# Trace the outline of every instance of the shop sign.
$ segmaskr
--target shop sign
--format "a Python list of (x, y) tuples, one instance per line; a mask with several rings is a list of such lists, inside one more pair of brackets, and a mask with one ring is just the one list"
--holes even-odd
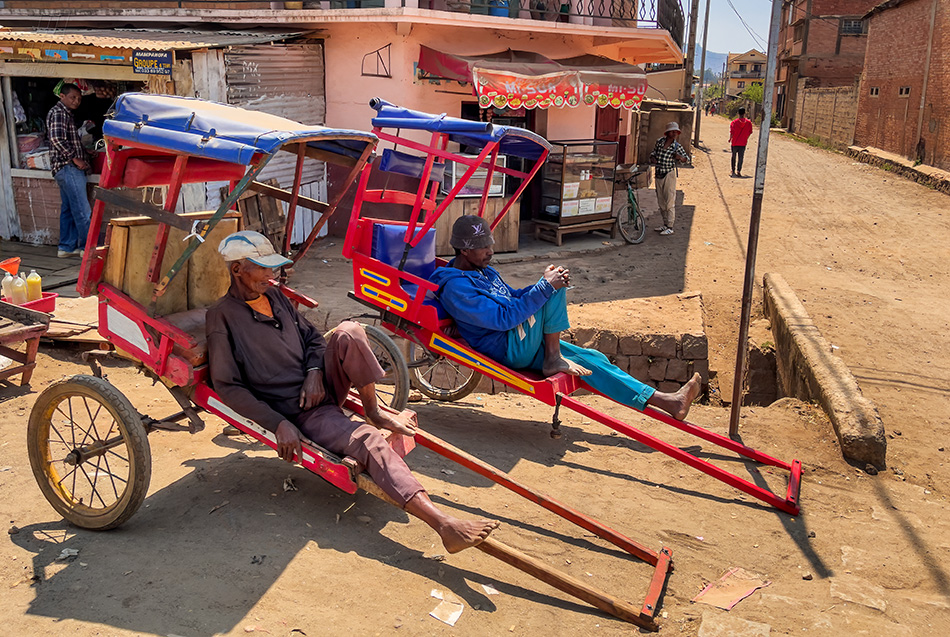
[(132, 61), (133, 72), (138, 74), (159, 75), (163, 75), (170, 76), (172, 65), (172, 52), (144, 51), (133, 51)]
[(592, 83), (584, 82), (583, 87), (583, 102), (587, 105), (596, 105), (600, 107), (607, 107), (632, 109), (638, 108), (644, 97), (647, 89), (647, 80), (643, 80), (633, 85), (620, 85)]
[(535, 76), (528, 76), (515, 73), (475, 67), (472, 72), (476, 92), (481, 107), (486, 108), (490, 106), (515, 109), (524, 108), (531, 109), (579, 105), (582, 96), (580, 82), (575, 73), (568, 71)]

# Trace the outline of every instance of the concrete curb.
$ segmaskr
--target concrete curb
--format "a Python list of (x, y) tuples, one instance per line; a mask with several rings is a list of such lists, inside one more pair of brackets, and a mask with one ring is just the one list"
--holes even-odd
[(873, 403), (863, 396), (855, 379), (844, 361), (832, 353), (831, 346), (822, 336), (793, 290), (779, 274), (768, 273), (764, 277), (764, 302), (766, 316), (770, 319), (772, 332), (776, 342), (777, 364), (780, 385), (784, 395), (806, 400), (816, 400), (828, 415), (833, 425), (845, 458), (862, 463), (870, 463), (880, 470), (886, 466), (886, 440), (883, 423)]

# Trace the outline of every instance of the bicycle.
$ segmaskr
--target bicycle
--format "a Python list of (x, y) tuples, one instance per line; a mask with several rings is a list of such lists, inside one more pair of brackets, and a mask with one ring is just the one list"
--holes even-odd
[(636, 194), (636, 180), (643, 173), (638, 169), (625, 178), (628, 203), (618, 214), (616, 222), (617, 228), (624, 240), (630, 244), (639, 244), (644, 240), (646, 227)]

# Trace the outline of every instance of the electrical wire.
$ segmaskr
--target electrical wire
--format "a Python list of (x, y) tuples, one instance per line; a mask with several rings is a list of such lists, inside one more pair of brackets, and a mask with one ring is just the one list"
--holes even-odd
[(762, 37), (752, 30), (738, 11), (733, 4), (732, 0), (726, 0), (730, 7), (739, 19), (744, 28), (755, 41), (763, 50), (767, 48), (767, 45), (763, 43)]

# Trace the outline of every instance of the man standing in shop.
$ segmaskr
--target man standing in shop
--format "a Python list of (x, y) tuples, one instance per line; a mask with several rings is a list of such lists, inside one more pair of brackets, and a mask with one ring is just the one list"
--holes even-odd
[(82, 101), (81, 91), (75, 84), (64, 83), (59, 94), (60, 101), (50, 110), (46, 120), (52, 174), (60, 189), (61, 199), (60, 232), (58, 258), (81, 255), (89, 228), (91, 209), (86, 190), (86, 174), (90, 167), (87, 155), (82, 145), (73, 114)]
[(662, 225), (654, 229), (664, 236), (672, 235), (675, 218), (676, 170), (676, 161), (685, 163), (690, 161), (685, 149), (677, 140), (681, 132), (677, 122), (670, 122), (667, 126), (663, 137), (658, 139), (648, 161), (655, 166), (655, 187), (659, 208), (663, 221)]
[(730, 127), (730, 136), (729, 140), (732, 152), (731, 163), (732, 172), (731, 176), (742, 178), (741, 170), (747, 142), (753, 131), (753, 125), (751, 120), (745, 117), (745, 108), (738, 108), (738, 117), (731, 122)]

